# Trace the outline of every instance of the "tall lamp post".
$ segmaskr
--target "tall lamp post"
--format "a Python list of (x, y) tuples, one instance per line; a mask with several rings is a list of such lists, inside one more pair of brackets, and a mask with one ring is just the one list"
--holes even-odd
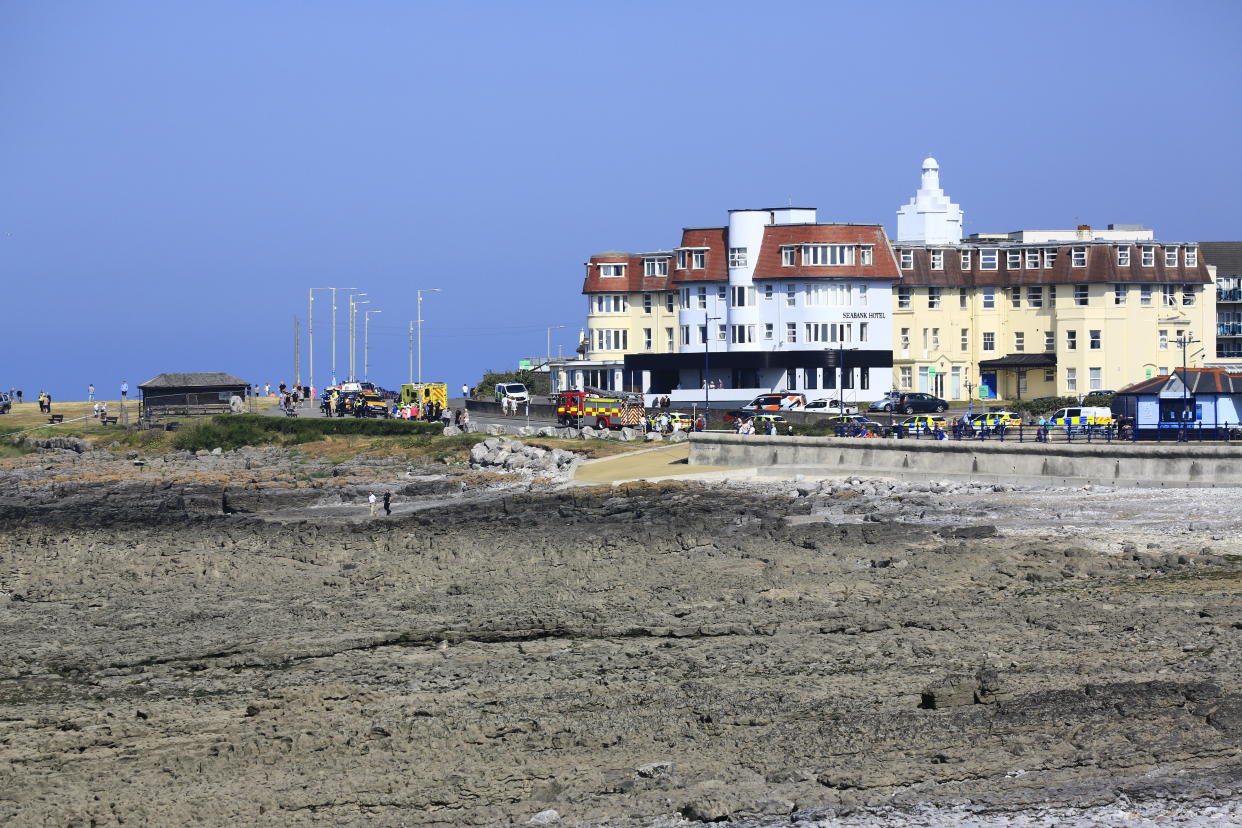
[(545, 362), (548, 371), (549, 379), (549, 391), (552, 392), (553, 388), (552, 378), (553, 376), (551, 365), (551, 346), (550, 348), (551, 331), (568, 327), (564, 325), (557, 325), (547, 327), (547, 354)]
[(1192, 344), (1197, 344), (1201, 340), (1194, 340), (1190, 334), (1180, 334), (1177, 342), (1182, 352), (1182, 360), (1183, 408), (1181, 418), (1181, 429), (1180, 440), (1184, 442), (1188, 440), (1187, 429), (1187, 423), (1189, 411), (1188, 347)]
[(418, 382), (421, 386), (422, 380), (422, 327), (423, 319), (421, 311), (424, 293), (435, 292), (441, 292), (440, 288), (433, 288), (429, 289), (417, 289), (417, 321), (418, 355), (418, 372), (417, 374)]
[(364, 311), (364, 379), (369, 380), (369, 315), (382, 313), (382, 310), (375, 310), (373, 309)]
[(350, 294), (349, 299), (348, 321), (349, 337), (349, 375), (348, 380), (351, 382), (356, 381), (356, 322), (357, 306), (364, 304), (369, 304), (369, 300), (358, 301), (356, 297), (366, 296), (366, 292), (357, 294)]
[(308, 352), (309, 368), (308, 375), (310, 386), (315, 387), (313, 355), (313, 314), (314, 290), (329, 290), (332, 294), (332, 336), (333, 340), (332, 355), (332, 384), (336, 384), (336, 363), (335, 356), (336, 334), (336, 306), (335, 295), (337, 290), (356, 290), (356, 288), (318, 287), (308, 288)]
[(704, 341), (705, 350), (704, 353), (704, 359), (705, 423), (705, 430), (710, 424), (710, 382), (709, 373), (710, 361), (709, 363), (711, 337), (710, 332), (710, 321), (718, 321), (721, 317), (709, 317), (705, 310)]

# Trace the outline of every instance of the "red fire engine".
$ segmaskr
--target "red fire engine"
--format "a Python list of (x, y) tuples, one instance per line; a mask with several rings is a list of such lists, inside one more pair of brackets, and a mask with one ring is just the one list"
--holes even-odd
[(614, 394), (593, 389), (581, 391), (566, 391), (557, 395), (557, 423), (564, 426), (592, 425), (597, 428), (620, 428), (624, 426), (640, 427), (645, 417), (645, 408), (641, 395)]

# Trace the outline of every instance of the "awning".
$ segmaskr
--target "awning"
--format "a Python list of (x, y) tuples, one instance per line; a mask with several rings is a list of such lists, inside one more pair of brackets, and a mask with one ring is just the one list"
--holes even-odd
[(1030, 369), (1055, 367), (1057, 363), (1055, 353), (1015, 353), (998, 358), (979, 361), (979, 370), (1016, 369)]

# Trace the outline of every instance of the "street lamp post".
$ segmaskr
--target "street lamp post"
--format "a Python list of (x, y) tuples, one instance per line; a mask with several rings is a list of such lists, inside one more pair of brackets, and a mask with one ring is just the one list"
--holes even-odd
[(348, 380), (351, 382), (356, 381), (356, 322), (357, 306), (364, 304), (369, 304), (369, 300), (358, 301), (356, 297), (361, 296), (366, 296), (366, 292), (349, 295), (348, 321), (350, 342), (349, 347), (349, 375)]
[(709, 376), (710, 362), (709, 358), (710, 354), (710, 321), (718, 321), (721, 317), (709, 317), (705, 310), (704, 341), (704, 367), (705, 415), (705, 430), (710, 424), (710, 380)]
[(373, 314), (377, 314), (383, 311), (371, 309), (364, 312), (364, 379), (369, 380), (369, 316)]
[(551, 352), (550, 342), (551, 336), (551, 332), (556, 329), (562, 329), (568, 327), (564, 325), (557, 325), (547, 327), (547, 354), (545, 362), (545, 366), (548, 370), (549, 384), (549, 390), (552, 391), (553, 383), (552, 383)]
[(423, 319), (421, 310), (423, 299), (423, 293), (434, 292), (441, 292), (440, 288), (432, 288), (430, 289), (417, 289), (417, 315), (418, 351), (418, 382), (421, 386), (422, 380), (422, 327)]
[(1188, 440), (1187, 425), (1189, 410), (1189, 401), (1188, 353), (1188, 349), (1191, 344), (1196, 344), (1201, 340), (1195, 340), (1188, 334), (1180, 334), (1177, 342), (1182, 352), (1182, 364), (1183, 406), (1181, 418), (1181, 430), (1180, 439), (1183, 443)]
[[(332, 384), (337, 385), (336, 352), (337, 336), (336, 321), (337, 315), (336, 290), (357, 290), (357, 287), (327, 287), (323, 288), (310, 288), (310, 303), (313, 308), (313, 290), (331, 290), (332, 318), (332, 359), (331, 370)], [(312, 359), (312, 369), (311, 384), (314, 385), (313, 372), (313, 357)], [(313, 324), (312, 327), (312, 338), (313, 336)]]

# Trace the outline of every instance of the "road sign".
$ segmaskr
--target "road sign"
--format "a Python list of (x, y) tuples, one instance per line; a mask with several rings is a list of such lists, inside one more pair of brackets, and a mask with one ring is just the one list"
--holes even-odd
[(530, 370), (532, 366), (532, 361), (528, 359), (522, 359), (519, 363), (519, 370)]
[(931, 365), (928, 369), (928, 374), (930, 378), (934, 378), (937, 373), (936, 367)]

